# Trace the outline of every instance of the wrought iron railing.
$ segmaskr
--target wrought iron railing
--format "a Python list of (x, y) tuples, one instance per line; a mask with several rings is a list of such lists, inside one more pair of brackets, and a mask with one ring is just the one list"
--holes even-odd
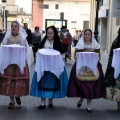
[[(9, 15), (17, 15), (18, 13), (18, 5), (7, 5), (6, 4), (5, 9), (9, 11)], [(0, 6), (0, 12), (2, 15), (2, 3)]]

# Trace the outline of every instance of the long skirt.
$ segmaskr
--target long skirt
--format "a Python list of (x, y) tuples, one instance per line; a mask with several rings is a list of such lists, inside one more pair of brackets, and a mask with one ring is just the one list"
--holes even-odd
[(13, 65), (9, 65), (4, 71), (4, 75), (1, 75), (0, 73), (0, 95), (12, 96), (16, 96), (19, 97), (29, 95), (29, 71), (27, 63), (24, 69), (24, 73), (22, 75), (20, 72), (20, 68), (15, 64), (11, 64)]
[(32, 96), (44, 98), (63, 98), (67, 95), (68, 79), (67, 73), (65, 68), (64, 66), (64, 70), (61, 74), (58, 80), (57, 77), (52, 73), (48, 71), (46, 71), (45, 70), (44, 75), (41, 79), (40, 82), (37, 82), (37, 74), (35, 71), (34, 73), (31, 86), (30, 95)]
[(68, 91), (67, 96), (70, 97), (79, 97), (89, 99), (95, 99), (100, 98), (105, 96), (105, 81), (102, 69), (102, 64), (101, 66), (100, 62), (98, 62), (98, 65), (97, 65), (99, 73), (99, 78), (95, 81), (85, 81), (87, 80), (82, 81), (78, 80), (76, 76), (76, 63), (74, 64), (70, 74), (69, 82), (68, 87)]
[(106, 87), (106, 97), (104, 98), (115, 101), (120, 102), (120, 74), (116, 80), (116, 86)]

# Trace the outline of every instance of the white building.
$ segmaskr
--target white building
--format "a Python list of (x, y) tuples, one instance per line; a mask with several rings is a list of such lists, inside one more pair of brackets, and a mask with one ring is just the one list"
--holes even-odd
[[(80, 30), (82, 30), (89, 27), (90, 11), (90, 0), (83, 0), (85, 1), (81, 0), (75, 1), (76, 0), (66, 1), (68, 0), (61, 1), (55, 0), (57, 1), (49, 0), (44, 0), (44, 4), (47, 5), (49, 5), (49, 8), (47, 9), (43, 9), (43, 21), (46, 21), (42, 23), (44, 24), (43, 25), (43, 29), (46, 28), (46, 22), (47, 22), (48, 27), (50, 25), (55, 25), (59, 28), (61, 28), (61, 23), (59, 22), (57, 20), (60, 20), (60, 12), (64, 12), (64, 20), (68, 21), (67, 22), (67, 28), (71, 31), (69, 32), (74, 33), (75, 31), (75, 29)], [(57, 8), (59, 9), (55, 9), (55, 6), (59, 7)], [(55, 20), (57, 21), (52, 21), (53, 20)], [(64, 22), (63, 25), (65, 25)]]
[[(7, 9), (9, 14), (8, 15), (7, 22), (7, 26), (9, 26), (9, 25), (12, 21), (17, 20), (21, 23), (23, 19), (23, 22), (27, 22), (30, 26), (31, 28), (31, 24), (32, 20), (31, 22), (32, 10), (32, 0), (7, 0), (5, 8), (6, 11)], [(1, 1), (1, 0), (0, 1), (0, 28), (3, 28), (2, 24), (3, 26), (2, 19), (3, 5)]]
[(76, 28), (77, 29), (80, 30), (80, 29), (84, 29), (89, 27), (90, 9), (90, 0), (33, 0), (32, 7), (33, 5), (33, 22), (32, 27), (38, 26), (43, 29), (45, 29), (50, 25), (54, 25), (59, 29), (60, 29), (62, 25), (62, 21), (60, 19), (60, 13), (63, 12), (64, 14), (64, 18), (63, 25), (66, 25), (72, 34), (73, 33), (74, 33)]
[[(103, 2), (102, 6), (100, 6), (99, 15), (99, 35), (100, 39), (101, 49), (107, 51), (105, 52), (109, 53), (111, 46), (111, 45), (113, 41), (117, 36), (117, 32), (120, 27), (120, 0), (105, 0), (101, 1)], [(91, 0), (91, 11), (92, 15), (90, 19), (90, 28), (94, 29), (95, 17), (95, 11), (96, 7), (95, 6), (96, 2), (95, 0)]]

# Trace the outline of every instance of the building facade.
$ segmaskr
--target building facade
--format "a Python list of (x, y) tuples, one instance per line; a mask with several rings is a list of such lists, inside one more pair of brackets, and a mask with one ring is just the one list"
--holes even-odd
[[(102, 4), (99, 9), (99, 16), (98, 14), (99, 20), (99, 25), (98, 23), (99, 29), (99, 36), (100, 40), (101, 50), (106, 51), (108, 54), (110, 51), (110, 50), (113, 40), (116, 38), (118, 29), (120, 28), (120, 0), (101, 0), (102, 2)], [(95, 16), (95, 10), (96, 2), (95, 0), (91, 0), (91, 15), (92, 13), (90, 20), (90, 28), (94, 30)]]
[[(7, 1), (5, 6), (5, 10), (8, 10), (7, 22), (6, 22), (5, 26), (7, 26), (6, 28), (9, 26), (12, 21), (17, 20), (22, 24), (22, 23), (27, 22), (29, 26), (30, 27), (31, 27), (32, 21), (32, 0), (5, 0)], [(0, 0), (0, 28), (3, 29), (3, 4)]]
[[(44, 29), (50, 25), (55, 25), (58, 29), (58, 31), (61, 27), (61, 25), (66, 25), (72, 34), (76, 29), (81, 30), (89, 27), (90, 28), (94, 31), (95, 25), (95, 18), (96, 4), (96, 0), (7, 0), (6, 4), (5, 9), (9, 11), (9, 13), (7, 17), (7, 21), (6, 26), (10, 26), (9, 25), (13, 20), (17, 20), (21, 23), (27, 22), (29, 26), (32, 30), (35, 26), (39, 26), (42, 29)], [(98, 28), (99, 30), (99, 41), (101, 45), (101, 49), (107, 51), (105, 52), (109, 53), (111, 45), (113, 41), (117, 35), (117, 32), (120, 26), (120, 10), (119, 8), (120, 4), (120, 0), (100, 0), (99, 15), (98, 14), (99, 20)], [(0, 3), (0, 29), (3, 29), (3, 8), (1, 0)], [(60, 13), (63, 12), (64, 14), (64, 20), (60, 20)]]
[[(89, 27), (90, 11), (90, 0), (57, 0), (33, 0), (32, 7), (33, 5), (33, 10), (32, 14), (33, 14), (32, 18), (33, 20), (32, 27), (38, 26), (42, 29), (47, 29), (45, 28), (51, 25), (55, 25), (56, 26), (59, 31), (62, 25), (66, 25), (68, 29), (69, 29), (72, 34), (76, 29), (81, 30), (82, 30)], [(60, 18), (60, 13), (63, 12), (64, 14), (64, 19), (63, 22)]]
[[(62, 25), (66, 25), (71, 32), (73, 34), (76, 29), (81, 30), (82, 30), (89, 27), (90, 11), (90, 0), (50, 0), (5, 0), (7, 1), (6, 3), (5, 10), (8, 10), (9, 13), (7, 17), (7, 23), (4, 22), (6, 25), (8, 27), (10, 23), (14, 20), (18, 20), (21, 24), (25, 22), (27, 22), (29, 26), (29, 28), (34, 29), (35, 26), (39, 26), (40, 28), (44, 30), (50, 25), (55, 25), (59, 31)], [(3, 24), (3, 4), (0, 0), (0, 27), (1, 29), (4, 27)], [(61, 20), (60, 17), (60, 13), (63, 12), (64, 14), (64, 20)]]

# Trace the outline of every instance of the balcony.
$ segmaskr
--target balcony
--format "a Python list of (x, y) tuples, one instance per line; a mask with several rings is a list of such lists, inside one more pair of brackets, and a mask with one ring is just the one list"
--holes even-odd
[[(5, 9), (9, 11), (9, 15), (17, 15), (18, 13), (18, 6), (16, 5), (6, 5), (6, 8)], [(2, 14), (2, 5), (0, 5), (0, 14)]]
[(6, 11), (7, 9), (9, 11), (9, 15), (17, 15), (18, 13), (18, 6), (16, 5), (7, 5), (6, 7)]
[[(6, 10), (10, 11), (9, 12), (10, 17), (12, 15), (24, 15), (28, 13), (25, 13), (24, 9), (20, 7), (17, 5), (6, 5)], [(2, 5), (0, 5), (0, 13), (2, 16)]]

